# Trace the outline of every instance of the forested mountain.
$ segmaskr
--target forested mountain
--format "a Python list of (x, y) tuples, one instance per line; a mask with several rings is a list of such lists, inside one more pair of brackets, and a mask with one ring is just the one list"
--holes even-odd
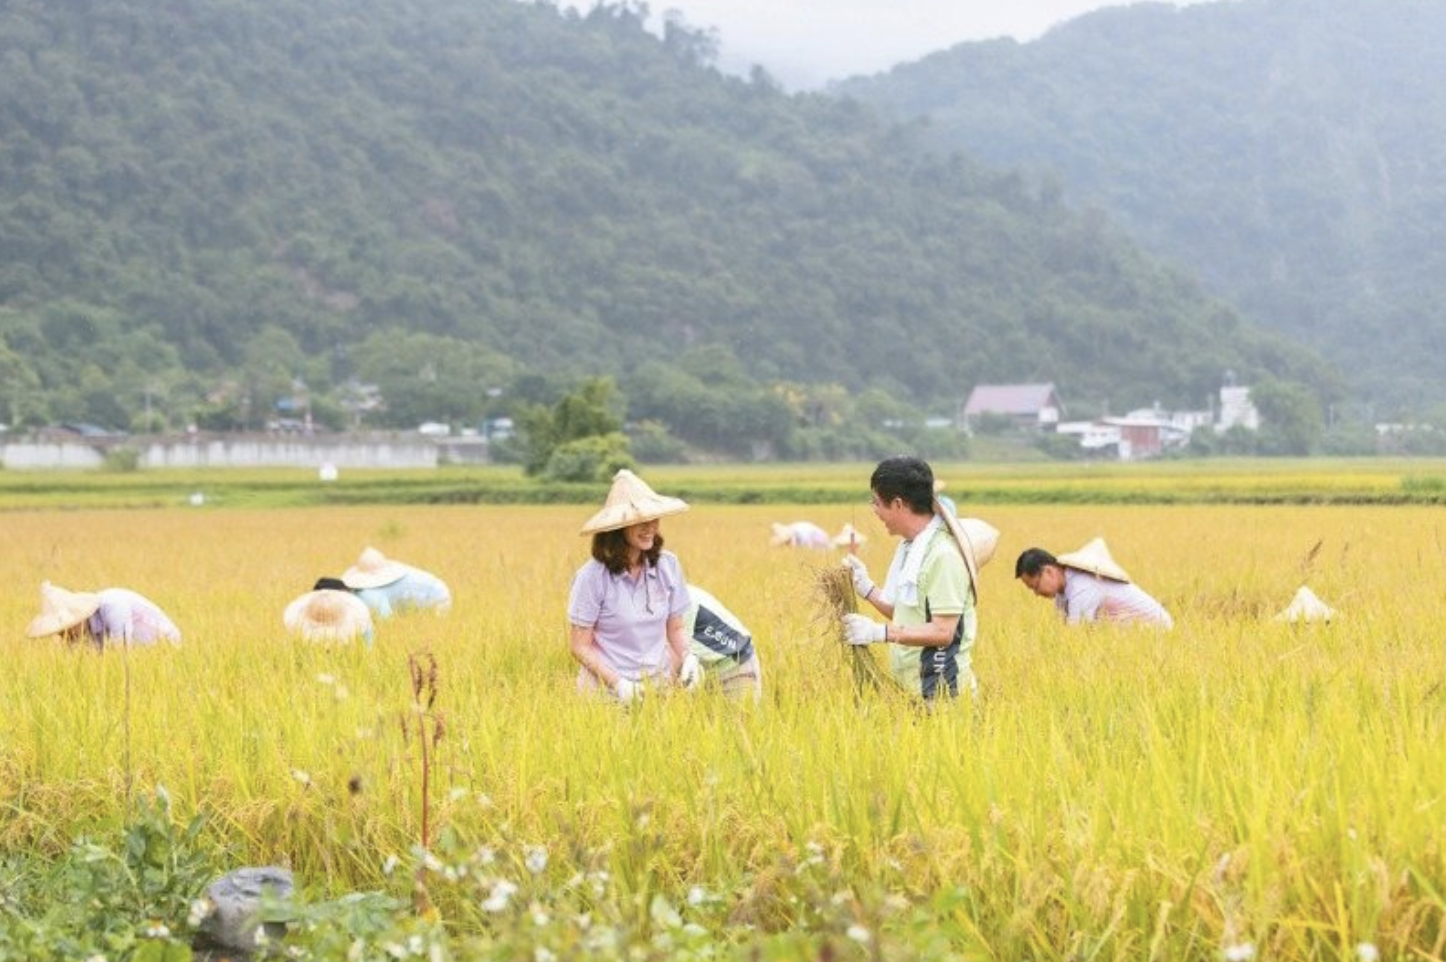
[(1182, 7), (1151, 3), (1107, 9), (1078, 18), (1025, 45), (1007, 41), (964, 44), (879, 76), (840, 83), (834, 90), (911, 119), (927, 115), (934, 144), (963, 149), (992, 164), (1056, 172), (1070, 202), (1099, 204), (1148, 249), (1197, 270), (1205, 283), (1262, 325), (1319, 349), (1343, 368), (1380, 414), (1446, 398), (1446, 182), (1441, 175), (1446, 155), (1446, 4), (1428, 0), (1240, 0)]
[(1307, 352), (1254, 329), (1186, 276), (1145, 257), (1100, 215), (1078, 214), (1018, 176), (924, 150), (918, 131), (878, 121), (862, 107), (825, 96), (786, 96), (764, 74), (728, 79), (712, 68), (710, 38), (672, 21), (660, 37), (646, 31), (643, 8), (608, 5), (585, 15), (501, 0), (9, 0), (0, 11), (0, 417), (25, 423), (69, 419), (133, 427), (144, 415), (177, 427), (200, 412), (214, 423), (258, 424), (287, 396), (334, 417), (375, 383), (387, 402), (366, 423), (477, 418), (518, 397), (542, 400), (575, 377), (615, 374), (635, 416), (658, 418), (681, 436), (726, 445), (784, 432), (822, 398), (871, 397), (947, 413), (975, 380), (1050, 379), (1071, 399), (1203, 404), (1227, 368), (1246, 379), (1270, 375), (1329, 392), (1334, 374)]

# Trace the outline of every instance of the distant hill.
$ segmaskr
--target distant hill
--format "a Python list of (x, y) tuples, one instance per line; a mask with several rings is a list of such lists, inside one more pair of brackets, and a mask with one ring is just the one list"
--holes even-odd
[(1105, 9), (1069, 22), (1031, 43), (967, 43), (876, 77), (850, 80), (833, 89), (906, 118), (927, 116), (933, 143), (965, 150), (992, 164), (1056, 172), (1070, 201), (1099, 204), (1147, 248), (1201, 273), (1208, 287), (1272, 330), (1316, 347), (1349, 373), (1355, 388), (1383, 409), (1446, 397), (1446, 181), (1440, 176), (1446, 145), (1446, 5), (1430, 0), (1240, 0), (1182, 7), (1151, 4)]
[(1228, 368), (1244, 379), (1273, 376), (1331, 392), (1335, 374), (1309, 352), (1252, 327), (1189, 278), (1143, 255), (1108, 222), (961, 157), (931, 157), (916, 130), (878, 121), (864, 108), (823, 96), (785, 96), (762, 73), (743, 81), (713, 70), (710, 38), (674, 23), (658, 38), (632, 6), (600, 7), (586, 16), (507, 0), (13, 0), (0, 20), (0, 421), (79, 420), (124, 427), (147, 413), (175, 424), (199, 407), (253, 423), (269, 413), (363, 408), (362, 383), (379, 383), (388, 407), (368, 413), (369, 423), (474, 418), (540, 385), (591, 374), (616, 374), (626, 393), (681, 356), (703, 396), (778, 381), (879, 389), (914, 406), (948, 411), (976, 380), (1053, 379), (1069, 399), (1203, 404)]

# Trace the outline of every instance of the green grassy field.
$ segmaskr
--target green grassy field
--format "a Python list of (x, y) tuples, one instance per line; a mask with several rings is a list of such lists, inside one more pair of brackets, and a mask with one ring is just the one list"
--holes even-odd
[[(1446, 461), (1421, 459), (1287, 460), (1244, 459), (1122, 463), (938, 464), (935, 471), (978, 504), (1170, 504), (1174, 503), (1315, 504), (1446, 504)], [(345, 470), (335, 483), (321, 483), (311, 469), (228, 469), (115, 472), (54, 472), (0, 471), (0, 509), (181, 507), (199, 492), (209, 507), (286, 507), (359, 504), (533, 503), (589, 504), (601, 500), (606, 484), (544, 484), (525, 478), (516, 466), (446, 467), (409, 471)], [(646, 466), (639, 470), (683, 496), (707, 503), (839, 504), (853, 500), (872, 464), (727, 464)]]
[[(279, 862), (293, 867), (313, 911), (279, 950), (298, 958), (442, 957), (446, 958), (1297, 959), (1442, 958), (1445, 941), (1446, 655), (1439, 638), (1444, 516), (1431, 506), (975, 504), (976, 489), (1080, 484), (1179, 489), (1388, 488), (1421, 467), (1374, 465), (1355, 473), (1276, 463), (1261, 471), (997, 469), (940, 468), (962, 509), (996, 524), (1004, 538), (984, 573), (977, 664), (983, 696), (926, 715), (892, 696), (857, 697), (814, 590), (818, 568), (837, 556), (768, 547), (769, 522), (809, 518), (834, 531), (848, 520), (872, 537), (861, 553), (880, 578), (892, 548), (864, 505), (867, 469), (674, 468), (644, 475), (665, 494), (699, 483), (765, 489), (802, 485), (839, 492), (834, 504), (713, 504), (702, 500), (663, 527), (691, 579), (721, 596), (752, 628), (766, 669), (762, 703), (738, 706), (713, 695), (658, 697), (629, 712), (576, 693), (564, 615), (568, 579), (587, 554), (577, 529), (596, 505), (403, 505), (133, 510), (39, 507), (3, 512), (0, 767), (0, 921), (36, 914), (36, 897), (65, 891), (53, 867), (76, 873), (76, 837), (109, 838), (161, 784), (175, 825), (206, 817), (194, 843), (214, 866)], [(284, 636), (280, 610), (319, 575), (339, 573), (368, 544), (443, 575), (456, 592), (454, 613), (384, 622), (374, 648), (316, 648)], [(1174, 633), (1070, 629), (1011, 578), (1014, 556), (1032, 544), (1065, 551), (1096, 535), (1177, 618)], [(182, 647), (89, 654), (22, 637), (44, 577), (74, 589), (126, 584), (161, 602), (186, 633)], [(21, 949), (0, 929), (0, 958), (138, 958), (187, 938), (183, 910), (160, 938), (145, 935), (146, 915), (108, 943), (67, 930), (62, 913)], [(1343, 613), (1330, 625), (1291, 627), (1268, 620), (1305, 583)], [(408, 659), (425, 654), (437, 663), (439, 741), (414, 707)], [(393, 900), (349, 915), (329, 901), (354, 891)]]

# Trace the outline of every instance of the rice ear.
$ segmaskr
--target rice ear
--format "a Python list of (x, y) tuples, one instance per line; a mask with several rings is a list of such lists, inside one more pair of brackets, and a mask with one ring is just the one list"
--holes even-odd
[(816, 579), (816, 589), (823, 603), (822, 614), (827, 632), (844, 651), (844, 657), (851, 671), (856, 694), (861, 695), (866, 689), (876, 691), (884, 687), (888, 677), (868, 647), (849, 644), (844, 635), (842, 624), (843, 615), (858, 612), (858, 602), (850, 574), (842, 566), (828, 566), (819, 569)]

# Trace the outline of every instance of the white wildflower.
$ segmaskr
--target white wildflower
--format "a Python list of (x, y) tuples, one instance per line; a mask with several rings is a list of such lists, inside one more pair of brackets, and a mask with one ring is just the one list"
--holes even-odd
[(428, 958), (428, 962), (445, 962), (445, 952), (441, 943), (437, 942), (433, 942), (429, 947)]
[(408, 953), (406, 948), (400, 944), (395, 942), (389, 942), (384, 945), (384, 951), (393, 958), (400, 960), (405, 959)]
[(869, 930), (865, 927), (856, 923), (849, 926), (846, 932), (847, 937), (852, 940), (861, 944), (866, 944), (870, 941), (871, 935)]
[(524, 862), (527, 869), (534, 875), (541, 874), (545, 869), (548, 862), (548, 850), (542, 846), (526, 846)]
[(534, 962), (556, 962), (556, 955), (544, 946), (537, 946), (534, 950)]
[(478, 793), (477, 798), (478, 805), (484, 809), (492, 807), (493, 801), (487, 793)]
[(389, 854), (382, 864), (382, 871), (385, 876), (389, 876), (393, 873), (400, 863), (398, 856), (394, 854)]
[(143, 935), (147, 938), (156, 939), (164, 939), (169, 938), (171, 934), (168, 926), (161, 922), (156, 920), (152, 920), (143, 931)]
[(844, 889), (836, 892), (832, 895), (831, 900), (832, 905), (837, 906), (843, 905), (852, 901), (854, 896), (850, 890)]
[(707, 892), (703, 887), (694, 885), (688, 892), (687, 899), (688, 904), (695, 906), (701, 905), (707, 901)]
[(441, 859), (428, 850), (423, 857), (423, 864), (426, 870), (434, 872), (441, 872), (445, 866)]
[(328, 673), (318, 673), (315, 677), (318, 682), (324, 686), (331, 686), (335, 684), (336, 680), (335, 676)]
[(1256, 951), (1254, 943), (1240, 943), (1224, 948), (1224, 957), (1227, 962), (1249, 962), (1255, 957)]
[(421, 956), (426, 947), (426, 943), (422, 936), (418, 934), (414, 934), (408, 938), (407, 946), (409, 954)]
[(547, 926), (551, 920), (550, 915), (543, 906), (535, 902), (530, 907), (532, 921), (536, 927), (541, 928)]
[(1363, 941), (1357, 944), (1355, 948), (1357, 958), (1362, 962), (1377, 962), (1380, 954), (1376, 945), (1370, 942)]
[(299, 783), (304, 786), (310, 786), (313, 781), (309, 773), (300, 769), (293, 769), (291, 773), (292, 777)]
[(347, 699), (349, 696), (349, 689), (343, 684), (338, 684), (334, 690), (334, 694), (335, 700), (340, 701)]
[(575, 923), (579, 929), (585, 932), (591, 928), (592, 922), (590, 913), (584, 913), (577, 915), (574, 919)]
[(467, 797), (469, 793), (467, 789), (460, 787), (453, 787), (448, 794), (448, 801), (455, 803)]
[(191, 928), (196, 928), (203, 924), (213, 911), (214, 905), (209, 898), (202, 897), (191, 902), (187, 922)]
[(482, 907), (486, 912), (497, 913), (506, 909), (512, 897), (517, 891), (517, 885), (505, 879), (500, 879), (495, 882), (487, 899), (483, 901)]
[(491, 866), (495, 861), (495, 851), (490, 845), (484, 845), (477, 850), (474, 857), (479, 864), (483, 866)]

